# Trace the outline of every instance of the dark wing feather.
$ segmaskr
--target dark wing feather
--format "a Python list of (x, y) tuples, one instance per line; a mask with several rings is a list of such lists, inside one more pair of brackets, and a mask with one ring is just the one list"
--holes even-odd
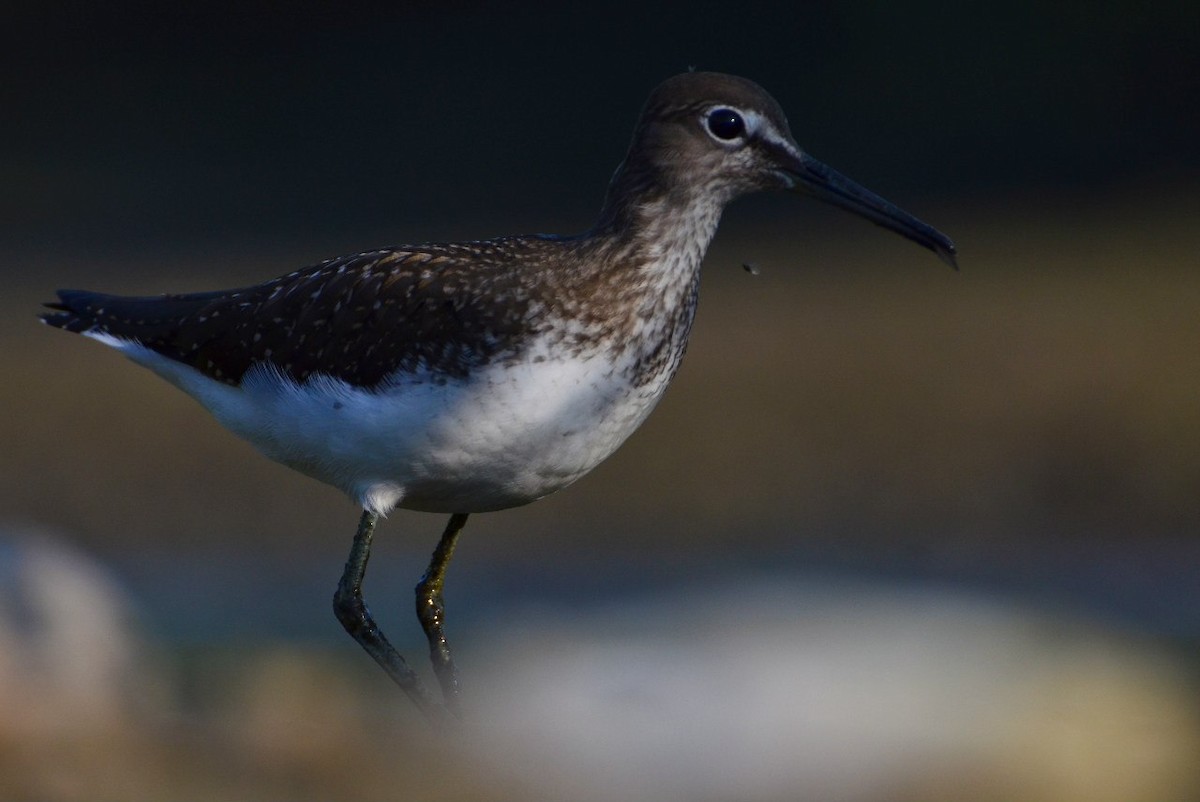
[(366, 388), (376, 387), (397, 370), (430, 369), (445, 377), (462, 376), (502, 351), (518, 349), (534, 328), (527, 314), (529, 306), (527, 248), (547, 241), (524, 242), (518, 239), (466, 245), (434, 245), (379, 251), (336, 259), (251, 287), (227, 291), (148, 297), (127, 297), (64, 289), (43, 319), (47, 324), (75, 332), (96, 330), (134, 341), (226, 383), (237, 385), (252, 366), (267, 362), (299, 382), (320, 373)]

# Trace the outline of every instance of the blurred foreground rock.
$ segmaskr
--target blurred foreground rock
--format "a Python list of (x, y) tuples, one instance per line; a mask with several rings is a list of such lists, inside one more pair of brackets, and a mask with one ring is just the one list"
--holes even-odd
[[(0, 542), (0, 797), (7, 799), (67, 799), (108, 798), (130, 789), (125, 780), (133, 756), (144, 746), (145, 723), (159, 718), (166, 710), (165, 686), (136, 627), (132, 605), (121, 587), (101, 565), (62, 542), (39, 532), (5, 536)], [(152, 775), (155, 766), (145, 763), (145, 771)]]
[(466, 771), (447, 764), (444, 752), (388, 680), (351, 648), (330, 654), (301, 644), (230, 644), (176, 654), (149, 646), (130, 599), (108, 569), (60, 540), (38, 532), (0, 538), (0, 800), (16, 802), (161, 802), (165, 800), (344, 800), (397, 798), (397, 789), (410, 789), (414, 799), (501, 799), (500, 790), (487, 790)]
[(435, 738), (397, 690), (348, 640), (338, 650), (281, 642), (221, 643), (173, 654), (141, 632), (130, 600), (105, 569), (57, 540), (29, 534), (0, 543), (0, 800), (281, 800), (571, 800), (909, 802), (980, 800), (1036, 802), (1181, 802), (1200, 799), (1198, 696), (1183, 664), (1154, 643), (1098, 631), (1086, 622), (1047, 616), (944, 591), (822, 581), (762, 586), (751, 577), (695, 595), (657, 595), (587, 610), (500, 608), (458, 642), (472, 719), (462, 739)]
[(542, 783), (543, 799), (616, 800), (823, 800), (827, 802), (1006, 800), (1033, 802), (1126, 802), (1200, 799), (1200, 730), (1195, 689), (1179, 665), (1150, 645), (1095, 632), (1083, 622), (1048, 618), (950, 593), (825, 583), (764, 588), (750, 580), (689, 598), (647, 599), (569, 618), (547, 610), (525, 616), (519, 633), (505, 627), (483, 651), (495, 663), (483, 747), (498, 765)]

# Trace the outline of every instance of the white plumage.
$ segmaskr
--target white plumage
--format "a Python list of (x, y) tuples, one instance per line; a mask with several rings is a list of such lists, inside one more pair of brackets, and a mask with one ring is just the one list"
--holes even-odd
[[(493, 364), (464, 379), (446, 379), (427, 372), (397, 375), (379, 389), (367, 390), (321, 375), (299, 384), (268, 365), (255, 366), (235, 388), (138, 344), (94, 330), (85, 334), (116, 349), (181, 388), (211, 412), (221, 424), (250, 442), (268, 457), (343, 490), (366, 509), (383, 515), (396, 507), (433, 512), (482, 512), (523, 505), (567, 486), (608, 457), (641, 424), (665, 391), (669, 374), (635, 388), (628, 380), (627, 364), (614, 363), (604, 351), (561, 359), (546, 344), (537, 344), (516, 364)], [(622, 363), (633, 358), (626, 351)]]

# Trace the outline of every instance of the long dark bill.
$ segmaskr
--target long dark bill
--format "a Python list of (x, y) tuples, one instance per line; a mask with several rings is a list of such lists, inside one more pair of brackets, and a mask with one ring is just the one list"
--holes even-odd
[(864, 217), (933, 251), (941, 260), (957, 270), (955, 245), (947, 236), (805, 153), (800, 153), (798, 158), (790, 157), (784, 171), (793, 181), (792, 190), (805, 193)]

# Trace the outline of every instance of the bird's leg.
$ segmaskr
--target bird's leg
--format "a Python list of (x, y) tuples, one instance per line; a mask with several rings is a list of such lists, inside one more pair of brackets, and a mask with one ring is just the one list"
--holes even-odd
[(415, 588), (417, 614), (428, 640), (430, 648), (430, 658), (441, 688), (447, 709), (456, 716), (461, 716), (459, 705), (459, 684), (457, 672), (444, 630), (444, 605), (442, 593), (446, 571), (454, 552), (457, 539), (469, 516), (464, 513), (452, 515), (437, 546), (434, 551), (427, 571)]
[(364, 511), (354, 538), (352, 548), (333, 600), (333, 607), (336, 616), (346, 630), (387, 673), (392, 679), (409, 697), (427, 718), (435, 722), (440, 712), (418, 676), (386, 638), (375, 622), (363, 599), (362, 584), (369, 555), (372, 535), (379, 516), (374, 512)]

